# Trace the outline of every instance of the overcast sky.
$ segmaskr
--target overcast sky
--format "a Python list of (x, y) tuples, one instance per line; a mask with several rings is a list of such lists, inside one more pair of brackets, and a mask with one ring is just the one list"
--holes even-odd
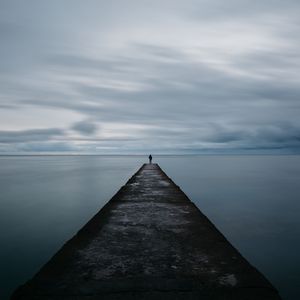
[(48, 0), (0, 0), (0, 154), (33, 153), (93, 153), (105, 154), (170, 153), (300, 153), (300, 0), (148, 0)]

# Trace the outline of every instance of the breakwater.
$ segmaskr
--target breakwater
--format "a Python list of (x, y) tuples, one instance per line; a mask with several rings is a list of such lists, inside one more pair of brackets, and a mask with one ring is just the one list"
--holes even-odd
[(54, 256), (35, 276), (24, 285), (18, 288), (11, 299), (280, 299), (276, 290), (260, 272), (250, 265), (216, 228), (199, 210), (180, 189), (160, 168), (157, 164), (145, 164), (91, 220), (69, 241)]

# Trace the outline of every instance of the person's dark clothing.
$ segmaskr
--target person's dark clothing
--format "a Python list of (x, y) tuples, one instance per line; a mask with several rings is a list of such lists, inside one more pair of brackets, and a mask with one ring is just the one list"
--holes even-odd
[(149, 162), (151, 165), (152, 161), (152, 157), (153, 156), (149, 155)]

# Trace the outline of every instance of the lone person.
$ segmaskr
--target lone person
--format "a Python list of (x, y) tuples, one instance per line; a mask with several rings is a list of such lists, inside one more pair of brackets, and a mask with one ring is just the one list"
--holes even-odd
[(149, 158), (149, 162), (151, 165), (152, 161), (152, 155), (150, 153)]

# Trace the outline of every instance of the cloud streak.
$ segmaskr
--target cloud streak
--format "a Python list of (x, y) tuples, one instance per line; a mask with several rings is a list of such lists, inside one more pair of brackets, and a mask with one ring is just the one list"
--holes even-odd
[(48, 129), (35, 129), (31, 130), (13, 131), (0, 131), (0, 144), (7, 143), (20, 143), (36, 141), (42, 141), (49, 140), (53, 138), (58, 136), (62, 136), (64, 134), (63, 130), (55, 128), (50, 128)]

